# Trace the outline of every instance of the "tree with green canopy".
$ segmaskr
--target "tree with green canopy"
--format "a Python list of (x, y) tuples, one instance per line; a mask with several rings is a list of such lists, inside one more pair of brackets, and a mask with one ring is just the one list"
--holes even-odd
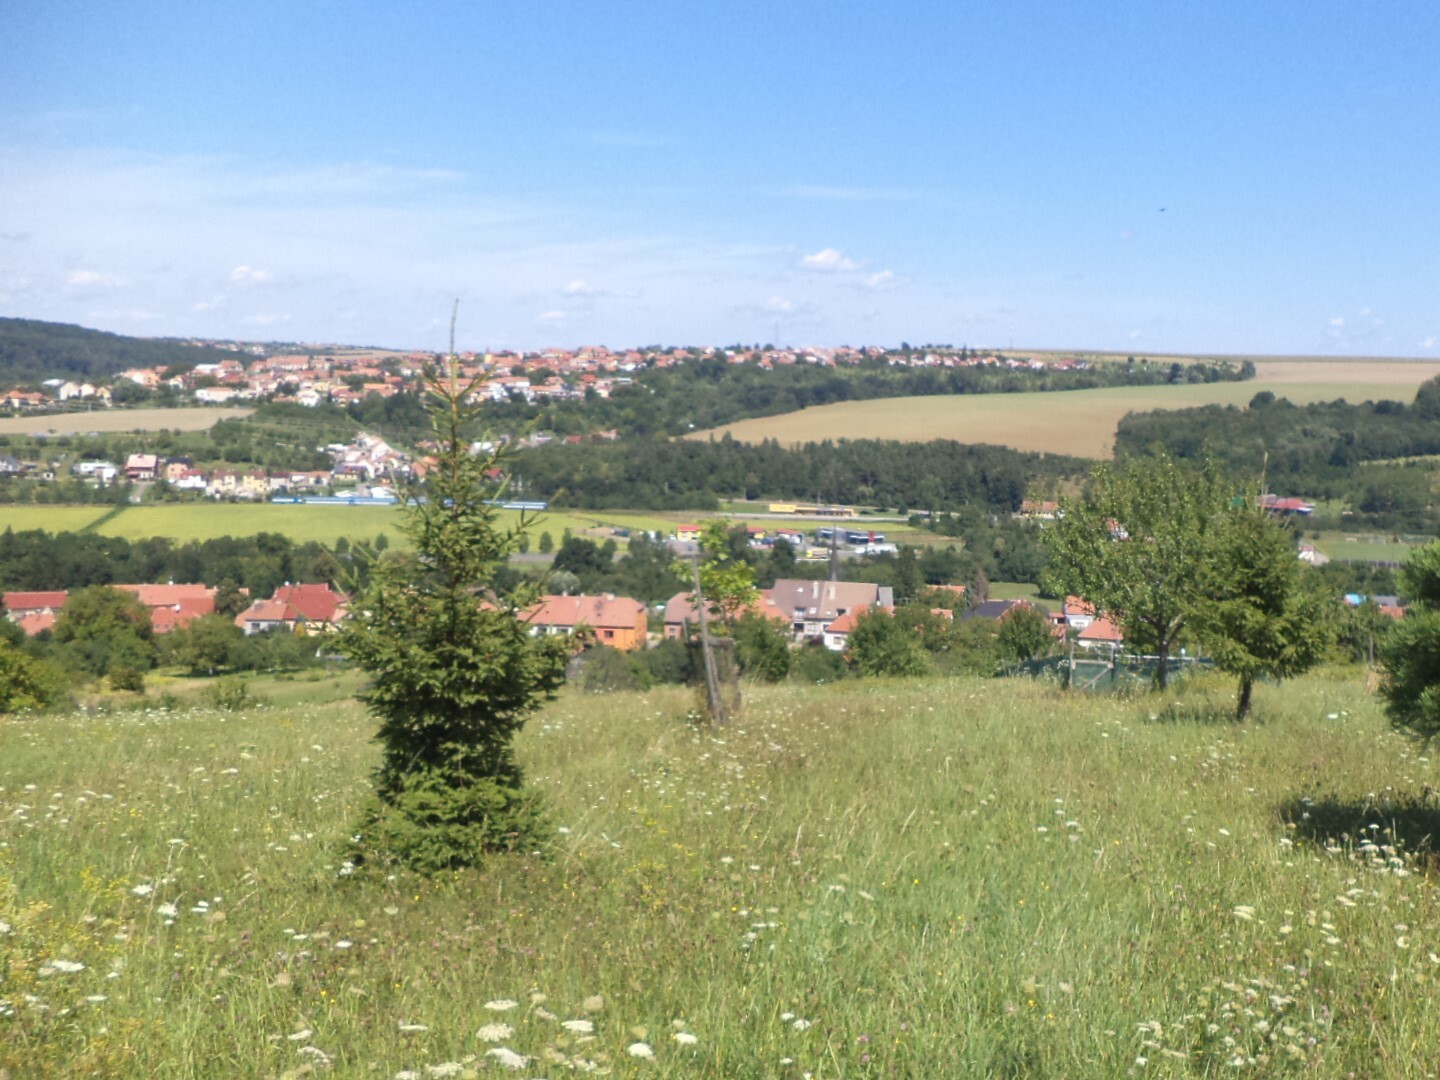
[(538, 839), (542, 816), (537, 796), (526, 787), (512, 741), (529, 715), (561, 686), (567, 650), (559, 639), (533, 636), (522, 615), (535, 590), (520, 588), (502, 599), (487, 592), (493, 578), (519, 544), (526, 520), (507, 528), (500, 524), (499, 485), (489, 479), (503, 464), (504, 450), (473, 456), (469, 449), (476, 408), (469, 403), (473, 386), (460, 382), (452, 352), (446, 373), (427, 372), (427, 410), (438, 450), (422, 485), (401, 484), (403, 531), (413, 545), (410, 552), (389, 551), (374, 561), (368, 584), (350, 605), (351, 616), (336, 635), (335, 644), (372, 678), (361, 697), (378, 723), (382, 758), (361, 827), (360, 857), (369, 852), (395, 857), (424, 873), (475, 865), (488, 853), (529, 847)]
[(55, 623), (53, 640), (64, 646), (77, 665), (92, 675), (103, 676), (118, 672), (144, 672), (154, 664), (155, 649), (150, 611), (134, 594), (107, 586), (96, 585), (77, 590), (70, 594)]
[(1292, 532), (1276, 517), (1262, 508), (1256, 495), (1234, 503), (1224, 512), (1212, 534), (1211, 546), (1188, 622), (1217, 668), (1239, 678), (1236, 719), (1244, 719), (1250, 712), (1254, 682), (1260, 678), (1286, 679), (1302, 674), (1321, 660), (1334, 638), (1336, 600), (1314, 572), (1297, 559)]
[(1440, 541), (1436, 541), (1413, 553), (1402, 565), (1399, 574), (1402, 595), (1410, 602), (1404, 616), (1386, 635), (1379, 651), (1382, 679), (1380, 690), (1392, 723), (1428, 741), (1440, 733)]
[(1212, 466), (1190, 469), (1163, 455), (1131, 461), (1121, 466), (1102, 464), (1096, 468), (1090, 490), (1083, 498), (1062, 498), (1056, 519), (1044, 533), (1050, 556), (1046, 582), (1057, 595), (1078, 595), (1095, 607), (1097, 616), (1113, 617), (1121, 626), (1128, 645), (1153, 649), (1157, 658), (1156, 687), (1163, 691), (1167, 685), (1169, 659), (1201, 587), (1213, 533), (1233, 494)]

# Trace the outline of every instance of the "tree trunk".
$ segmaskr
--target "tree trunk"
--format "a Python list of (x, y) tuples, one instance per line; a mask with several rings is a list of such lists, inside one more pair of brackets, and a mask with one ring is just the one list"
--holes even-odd
[(1253, 679), (1243, 677), (1240, 681), (1240, 690), (1236, 716), (1237, 720), (1244, 720), (1250, 712), (1253, 687)]
[(1162, 634), (1157, 642), (1157, 655), (1158, 665), (1156, 675), (1156, 687), (1162, 693), (1166, 691), (1168, 684), (1168, 660), (1170, 641), (1168, 636)]

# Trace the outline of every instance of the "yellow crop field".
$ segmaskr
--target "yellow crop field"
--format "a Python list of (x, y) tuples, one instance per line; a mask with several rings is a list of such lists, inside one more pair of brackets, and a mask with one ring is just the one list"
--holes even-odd
[(196, 431), (208, 429), (221, 420), (249, 415), (255, 410), (241, 407), (203, 408), (166, 408), (118, 409), (29, 417), (0, 418), (0, 435), (63, 435), (165, 430)]
[(946, 439), (1008, 446), (1020, 450), (1070, 454), (1094, 458), (1110, 457), (1117, 423), (1127, 412), (1217, 404), (1245, 405), (1257, 393), (1267, 390), (1298, 404), (1343, 398), (1350, 401), (1389, 398), (1408, 401), (1422, 382), (1440, 375), (1440, 363), (1421, 361), (1373, 361), (1306, 359), (1276, 359), (1257, 362), (1257, 378), (1242, 382), (1105, 388), (1077, 391), (897, 398), (824, 405), (778, 416), (746, 420), (691, 436), (702, 439), (727, 433), (741, 442), (757, 442), (771, 438), (787, 445), (839, 438), (869, 438), (914, 441)]

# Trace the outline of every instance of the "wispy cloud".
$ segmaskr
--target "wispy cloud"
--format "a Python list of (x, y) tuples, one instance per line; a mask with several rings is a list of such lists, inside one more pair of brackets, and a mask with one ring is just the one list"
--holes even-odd
[(248, 284), (252, 283), (259, 284), (270, 282), (272, 276), (270, 271), (253, 268), (247, 265), (241, 265), (234, 268), (229, 275), (230, 282)]
[(859, 264), (846, 256), (836, 248), (826, 248), (813, 254), (802, 256), (801, 265), (806, 269), (824, 271), (849, 271), (859, 269)]
[(114, 288), (126, 284), (125, 280), (117, 275), (91, 270), (77, 270), (69, 273), (66, 279), (66, 284), (73, 287), (82, 288)]

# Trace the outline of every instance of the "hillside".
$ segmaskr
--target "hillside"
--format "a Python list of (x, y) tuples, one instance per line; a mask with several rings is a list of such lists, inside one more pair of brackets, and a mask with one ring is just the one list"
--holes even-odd
[(371, 723), (351, 701), (301, 703), (307, 684), (274, 683), (259, 692), (289, 704), (241, 714), (143, 712), (33, 718), (0, 726), (0, 960), (0, 1066), (20, 1075), (275, 1076), (332, 1065), (331, 1076), (476, 1076), (528, 1057), (531, 1077), (609, 1068), (615, 1076), (834, 1077), (1291, 1075), (1422, 1076), (1440, 1032), (1440, 997), (1434, 994), (1440, 903), (1427, 860), (1407, 851), (1440, 823), (1419, 792), (1437, 781), (1435, 764), (1390, 730), (1356, 679), (1318, 678), (1259, 690), (1256, 723), (1242, 727), (1214, 718), (1232, 687), (1193, 688), (1168, 710), (1158, 699), (1067, 697), (1033, 684), (965, 679), (749, 690), (744, 722), (710, 734), (686, 727), (684, 691), (604, 697), (567, 692), (525, 729), (519, 755), (550, 804), (555, 840), (543, 855), (500, 859), (482, 871), (434, 880), (346, 871), (340, 854), (376, 758)]
[(1247, 381), (1085, 389), (1056, 393), (1023, 392), (985, 397), (969, 396), (892, 398), (884, 400), (851, 401), (808, 408), (787, 414), (740, 421), (693, 434), (696, 439), (719, 438), (723, 433), (749, 444), (773, 439), (786, 446), (838, 437), (916, 441), (948, 439), (1005, 446), (1019, 450), (1107, 459), (1112, 455), (1117, 425), (1128, 413), (1219, 404), (1244, 405), (1263, 390), (1300, 405), (1343, 398), (1352, 402), (1386, 398), (1410, 401), (1420, 384), (1440, 374), (1440, 363), (1417, 361), (1358, 361), (1258, 360), (1256, 378)]
[(134, 338), (72, 325), (17, 318), (0, 318), (0, 390), (15, 385), (35, 385), (47, 379), (107, 379), (131, 367), (193, 366), (197, 364), (237, 358), (237, 352), (209, 347), (188, 345), (175, 340)]

